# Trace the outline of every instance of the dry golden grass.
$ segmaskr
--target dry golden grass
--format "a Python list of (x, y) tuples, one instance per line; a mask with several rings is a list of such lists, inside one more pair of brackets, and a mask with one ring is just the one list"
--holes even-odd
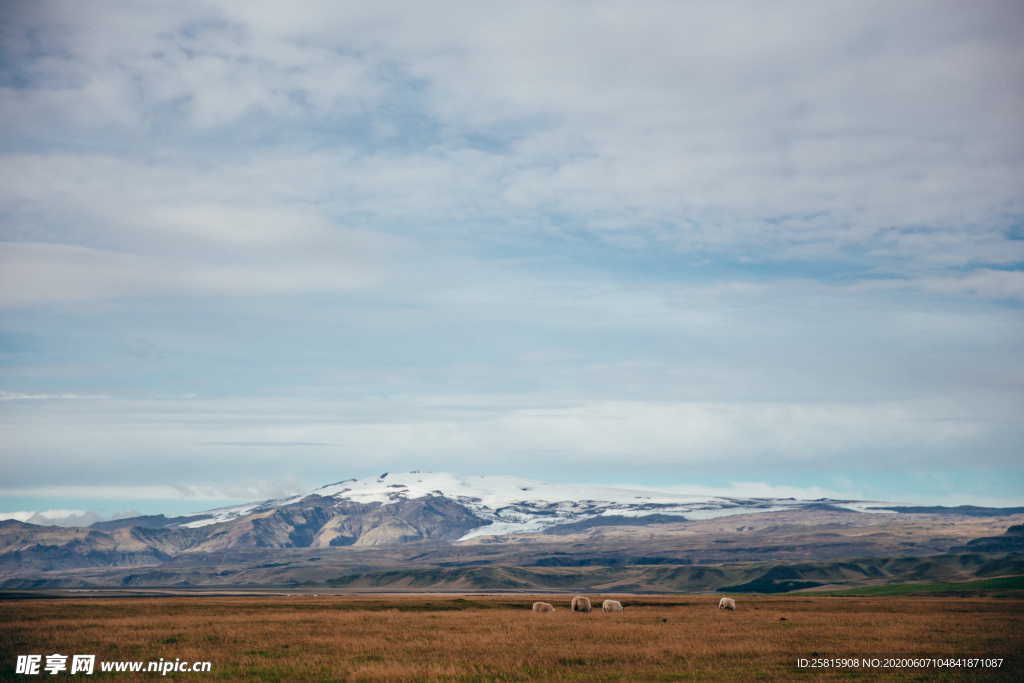
[[(846, 677), (867, 680), (1024, 680), (1024, 601), (1012, 599), (937, 598), (739, 597), (736, 613), (716, 610), (717, 596), (644, 597), (615, 595), (626, 607), (624, 614), (571, 614), (567, 608), (569, 596), (408, 596), (327, 596), (16, 600), (0, 602), (0, 676), (12, 679), (15, 654), (95, 653), (99, 660), (212, 660), (213, 674), (178, 674), (174, 680), (626, 680), (829, 680)], [(809, 670), (796, 668), (798, 657), (1003, 657), (1002, 669)], [(551, 602), (559, 609), (553, 614), (534, 614), (528, 609), (535, 598)], [(118, 680), (153, 680), (157, 675), (107, 674)]]

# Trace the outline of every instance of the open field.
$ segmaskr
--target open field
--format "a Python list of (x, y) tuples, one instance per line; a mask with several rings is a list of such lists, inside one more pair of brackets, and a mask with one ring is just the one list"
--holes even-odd
[(822, 591), (822, 594), (849, 596), (866, 596), (924, 595), (973, 596), (990, 595), (996, 597), (1013, 597), (1024, 598), (1024, 576), (1013, 576), (962, 582), (928, 583), (919, 582), (890, 584), (875, 586), (867, 586), (837, 591)]
[[(736, 613), (716, 610), (717, 595), (618, 596), (627, 607), (623, 615), (573, 614), (567, 611), (568, 595), (538, 597), (559, 607), (553, 615), (529, 612), (530, 595), (293, 595), (277, 596), (19, 600), (0, 601), (0, 675), (4, 680), (36, 678), (13, 675), (16, 654), (93, 653), (102, 660), (212, 660), (212, 673), (168, 675), (173, 680), (513, 680), (536, 679), (581, 680), (769, 679), (817, 680), (851, 678), (866, 680), (1024, 680), (1024, 600), (1009, 598), (739, 596)], [(999, 669), (880, 668), (800, 669), (797, 658), (978, 657), (1004, 658)], [(153, 680), (156, 674), (98, 673), (90, 678)]]

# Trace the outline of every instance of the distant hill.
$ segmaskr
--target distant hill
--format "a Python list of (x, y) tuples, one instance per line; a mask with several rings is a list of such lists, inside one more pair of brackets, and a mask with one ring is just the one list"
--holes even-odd
[(984, 537), (973, 539), (963, 546), (957, 546), (954, 550), (965, 552), (1019, 552), (1024, 553), (1024, 525), (1016, 525), (1008, 528), (1002, 536)]
[(160, 514), (122, 518), (106, 521), (101, 521), (91, 524), (90, 528), (102, 531), (112, 531), (118, 529), (137, 527), (144, 528), (163, 528), (171, 526), (181, 526), (189, 523), (208, 519), (209, 515), (199, 515), (170, 517)]

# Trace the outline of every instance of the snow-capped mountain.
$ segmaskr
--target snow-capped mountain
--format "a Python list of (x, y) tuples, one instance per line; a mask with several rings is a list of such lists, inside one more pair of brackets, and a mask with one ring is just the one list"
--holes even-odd
[(734, 497), (697, 495), (646, 487), (553, 484), (505, 476), (473, 476), (415, 471), (339, 481), (300, 495), (212, 510), (183, 517), (149, 515), (97, 522), (87, 527), (40, 525), (11, 519), (0, 521), (0, 586), (6, 576), (33, 581), (39, 572), (71, 572), (97, 566), (115, 572), (98, 579), (122, 585), (329, 582), (346, 585), (422, 587), (450, 579), (460, 586), (519, 588), (562, 585), (542, 571), (508, 569), (528, 567), (673, 567), (672, 571), (636, 583), (634, 574), (621, 575), (622, 587), (646, 586), (675, 589), (676, 567), (722, 563), (929, 555), (971, 546), (979, 537), (1002, 552), (1019, 547), (1019, 540), (1002, 538), (1003, 531), (1023, 527), (1024, 508), (923, 508), (854, 500)]
[(863, 501), (805, 500), (770, 498), (736, 498), (687, 495), (644, 487), (620, 488), (603, 486), (554, 484), (506, 476), (466, 476), (447, 473), (413, 471), (405, 473), (383, 473), (377, 477), (346, 479), (294, 497), (206, 511), (179, 525), (186, 528), (201, 528), (316, 500), (334, 501), (337, 505), (386, 506), (408, 501), (443, 499), (459, 505), (480, 521), (458, 539), (465, 542), (476, 537), (541, 532), (553, 527), (598, 519), (654, 517), (662, 521), (700, 520), (739, 514), (775, 511), (825, 505), (861, 512), (872, 511), (871, 504)]

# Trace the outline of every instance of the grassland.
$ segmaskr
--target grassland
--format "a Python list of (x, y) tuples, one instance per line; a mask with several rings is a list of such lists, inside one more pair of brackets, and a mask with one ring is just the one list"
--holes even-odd
[(1024, 598), (1024, 576), (1013, 576), (962, 582), (928, 583), (922, 582), (889, 584), (877, 586), (867, 586), (839, 591), (827, 591), (827, 595), (840, 596), (861, 596), (936, 595), (963, 596), (968, 595), (975, 596), (990, 595), (996, 597), (1017, 597)]
[[(0, 679), (13, 680), (15, 654), (95, 653), (99, 660), (212, 660), (212, 674), (179, 674), (171, 680), (254, 680), (277, 681), (326, 680), (751, 680), (1024, 680), (1024, 599), (908, 597), (740, 596), (736, 613), (716, 610), (717, 596), (619, 596), (627, 608), (621, 615), (573, 614), (564, 608), (569, 596), (543, 596), (559, 608), (554, 614), (533, 614), (528, 608), (534, 597), (523, 595), (485, 596), (404, 595), (388, 596), (291, 595), (246, 597), (9, 600), (0, 602)], [(1000, 669), (800, 669), (797, 658), (886, 657), (1004, 657)], [(158, 675), (98, 674), (70, 679), (154, 680)]]

